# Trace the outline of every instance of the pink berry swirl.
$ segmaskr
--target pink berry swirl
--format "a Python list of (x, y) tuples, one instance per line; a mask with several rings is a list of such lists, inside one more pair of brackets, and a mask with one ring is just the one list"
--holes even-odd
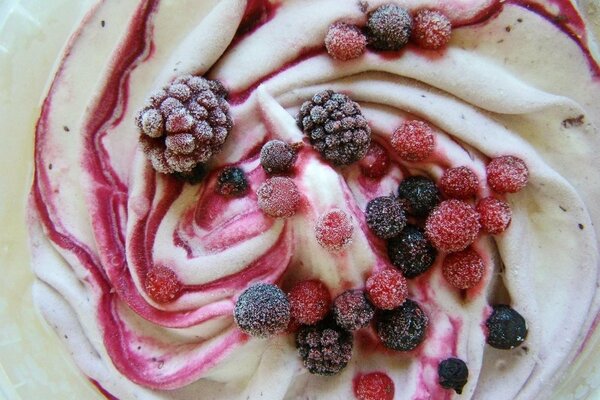
[[(352, 378), (362, 372), (383, 371), (394, 381), (396, 399), (450, 399), (455, 395), (438, 384), (437, 367), (442, 358), (459, 357), (469, 366), (469, 377), (460, 399), (547, 399), (570, 364), (588, 346), (598, 320), (598, 236), (600, 185), (600, 77), (585, 24), (575, 7), (568, 1), (532, 1), (402, 2), (412, 13), (429, 6), (446, 14), (454, 27), (447, 47), (427, 51), (411, 43), (399, 51), (368, 50), (348, 62), (329, 57), (323, 41), (331, 24), (341, 22), (365, 26), (368, 12), (387, 2), (323, 0), (186, 2), (107, 0), (96, 5), (70, 40), (43, 105), (36, 132), (34, 181), (30, 199), (31, 244), (36, 282), (33, 295), (45, 318), (60, 333), (82, 371), (105, 391), (120, 399), (243, 399), (352, 398)], [(466, 166), (479, 178), (478, 198), (492, 195), (485, 169), (490, 159), (506, 154), (521, 158), (529, 169), (529, 184), (520, 192), (503, 196), (513, 210), (509, 229), (495, 236), (479, 234), (473, 245), (486, 265), (478, 285), (463, 291), (451, 287), (442, 275), (442, 255), (426, 273), (408, 281), (408, 296), (419, 304), (430, 321), (425, 341), (415, 350), (401, 354), (382, 347), (371, 327), (355, 333), (353, 358), (340, 374), (325, 378), (309, 374), (302, 366), (291, 334), (264, 339), (248, 338), (232, 321), (235, 299), (253, 282), (275, 283), (286, 290), (300, 279), (321, 279), (334, 297), (347, 289), (363, 289), (368, 276), (389, 267), (384, 241), (375, 237), (366, 224), (364, 210), (370, 199), (395, 193), (404, 176), (427, 175), (437, 182), (447, 168)], [(226, 88), (233, 127), (206, 164), (207, 176), (195, 186), (155, 171), (141, 149), (135, 118), (148, 96), (179, 77), (190, 74), (218, 81)], [(359, 104), (373, 138), (390, 156), (390, 165), (381, 178), (366, 177), (359, 163), (339, 167), (321, 158), (304, 137), (295, 120), (302, 104), (322, 89), (343, 93)], [(290, 177), (301, 192), (298, 208), (290, 218), (272, 218), (259, 208), (256, 191), (268, 177), (258, 160), (262, 145), (273, 138), (292, 144), (303, 142)], [(496, 303), (510, 304), (526, 318), (529, 332), (525, 345), (506, 353), (487, 346), (485, 320)], [(425, 121), (434, 131), (433, 154), (421, 161), (402, 161), (389, 143), (393, 132), (407, 120)], [(331, 210), (342, 210), (354, 224), (351, 241), (333, 252), (325, 249), (315, 235), (315, 224)], [(244, 170), (249, 186), (246, 196), (224, 197), (215, 190), (219, 170), (232, 165)], [(162, 283), (176, 292), (152, 296)]]

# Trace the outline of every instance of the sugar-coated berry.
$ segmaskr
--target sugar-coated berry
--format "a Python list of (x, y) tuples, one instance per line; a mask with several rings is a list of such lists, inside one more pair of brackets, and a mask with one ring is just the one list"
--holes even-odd
[(440, 203), (431, 213), (426, 220), (425, 231), (428, 238), (436, 249), (446, 252), (454, 252), (463, 250), (469, 246), (475, 239), (480, 230), (479, 215), (473, 207), (464, 201), (452, 199)]
[(394, 383), (388, 375), (382, 372), (373, 372), (366, 374), (360, 374), (355, 377), (353, 384), (354, 393), (357, 400), (394, 400), (395, 387)]
[(380, 178), (388, 172), (390, 161), (387, 151), (383, 146), (376, 142), (372, 141), (370, 146), (365, 156), (359, 162), (362, 173), (369, 178)]
[(461, 394), (464, 386), (468, 380), (468, 368), (466, 364), (463, 360), (456, 358), (449, 358), (440, 362), (438, 366), (438, 379), (440, 386), (441, 386), (447, 389), (453, 389), (457, 394)]
[(390, 3), (379, 7), (369, 14), (366, 28), (369, 45), (373, 48), (379, 50), (399, 50), (405, 46), (408, 42), (411, 34), (412, 24), (412, 18), (408, 10), (397, 5)]
[(259, 337), (266, 337), (283, 332), (287, 329), (288, 324), (290, 320), (290, 304), (286, 295), (280, 288), (273, 284), (269, 284), (260, 282), (254, 284), (249, 287), (240, 295), (235, 304), (234, 313), (234, 319), (236, 323), (242, 331), (252, 336)]
[(326, 249), (332, 251), (338, 251), (346, 247), (351, 243), (354, 229), (351, 217), (343, 211), (338, 209), (334, 209), (324, 214), (319, 218), (315, 227), (315, 235), (319, 244)]
[(260, 158), (260, 162), (265, 171), (270, 174), (284, 173), (289, 172), (293, 167), (297, 156), (292, 146), (280, 140), (271, 140), (261, 147)]
[(266, 180), (259, 188), (257, 192), (259, 206), (268, 216), (275, 217), (288, 218), (295, 214), (300, 203), (300, 192), (292, 179), (285, 177), (273, 177)]
[(305, 368), (312, 374), (328, 376), (337, 374), (343, 370), (351, 359), (353, 343), (351, 334), (345, 330), (337, 326), (330, 318), (327, 318), (316, 325), (305, 325), (301, 326), (296, 335), (296, 345)]
[(453, 286), (459, 289), (468, 289), (477, 285), (483, 276), (485, 264), (481, 256), (476, 251), (471, 248), (464, 249), (466, 250), (448, 254), (444, 259), (442, 267), (443, 277)]
[(420, 217), (427, 216), (440, 201), (441, 195), (435, 183), (429, 178), (422, 176), (410, 176), (402, 181), (398, 188), (398, 195), (399, 199), (406, 200), (408, 214)]
[(444, 171), (439, 183), (441, 190), (447, 197), (461, 199), (471, 198), (477, 194), (479, 187), (479, 181), (475, 173), (470, 168), (463, 166), (451, 168)]
[(494, 305), (492, 313), (486, 321), (486, 325), (488, 329), (487, 343), (495, 348), (502, 349), (512, 349), (519, 346), (525, 341), (528, 332), (525, 320), (522, 315), (508, 305)]
[(372, 232), (377, 236), (384, 239), (388, 239), (398, 235), (402, 230), (406, 223), (406, 215), (401, 205), (394, 196), (382, 196), (371, 200), (367, 203), (365, 214), (367, 224)]
[(359, 329), (368, 325), (374, 315), (374, 310), (373, 308), (366, 298), (364, 292), (361, 290), (348, 290), (339, 295), (333, 302), (333, 313), (336, 323), (341, 327), (347, 330), (351, 331)]
[(487, 197), (480, 200), (476, 208), (480, 216), (480, 222), (483, 230), (490, 234), (499, 234), (505, 231), (508, 227), (512, 218), (512, 212), (508, 202), (491, 197)]
[(288, 298), (291, 306), (291, 317), (302, 324), (308, 325), (312, 325), (322, 320), (327, 314), (331, 305), (331, 296), (329, 290), (322, 281), (314, 279), (315, 280), (307, 280), (299, 282), (292, 288), (288, 294)]
[(422, 230), (416, 226), (412, 225), (407, 225), (399, 236), (389, 240), (387, 248), (389, 257), (392, 264), (402, 272), (406, 278), (413, 278), (427, 271), (434, 263), (437, 252), (428, 240)]
[(331, 25), (329, 28), (325, 38), (325, 46), (329, 55), (336, 60), (345, 61), (353, 59), (362, 55), (365, 51), (367, 43), (367, 39), (358, 27), (341, 22), (338, 22)]
[(390, 310), (399, 307), (406, 299), (408, 295), (408, 288), (406, 279), (399, 271), (392, 269), (386, 269), (372, 275), (366, 280), (366, 291), (369, 299), (373, 305), (379, 309)]
[(435, 10), (423, 9), (416, 13), (413, 22), (412, 39), (420, 47), (427, 49), (435, 50), (445, 46), (450, 39), (452, 29), (450, 21), (447, 16), (440, 12)]
[(144, 285), (145, 290), (148, 296), (154, 301), (161, 304), (169, 303), (177, 299), (181, 295), (182, 285), (174, 271), (168, 267), (162, 266), (155, 266), (148, 270), (145, 278)]
[(424, 340), (428, 324), (428, 318), (416, 302), (407, 299), (401, 306), (393, 310), (379, 312), (376, 317), (376, 331), (384, 346), (393, 350), (402, 351), (409, 351), (414, 349)]
[(217, 178), (216, 191), (222, 195), (226, 196), (237, 197), (245, 195), (248, 189), (248, 183), (244, 171), (238, 167), (225, 167), (220, 173)]
[(401, 126), (392, 134), (391, 141), (392, 146), (402, 160), (415, 162), (424, 160), (430, 156), (433, 152), (435, 144), (433, 129), (426, 122), (415, 120), (408, 120), (403, 122)]
[(502, 156), (492, 159), (486, 168), (487, 176), (487, 182), (493, 190), (499, 193), (515, 193), (521, 190), (527, 185), (529, 177), (529, 171), (524, 161), (517, 157), (508, 155)]

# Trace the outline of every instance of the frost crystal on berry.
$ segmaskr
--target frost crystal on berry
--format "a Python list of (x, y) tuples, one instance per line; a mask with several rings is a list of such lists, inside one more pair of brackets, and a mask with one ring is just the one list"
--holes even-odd
[(451, 33), (451, 22), (444, 14), (438, 11), (424, 9), (415, 14), (412, 35), (413, 39), (420, 47), (433, 50), (438, 49), (446, 45), (450, 39)]
[(345, 61), (356, 58), (363, 54), (366, 48), (367, 40), (358, 27), (341, 22), (338, 22), (331, 25), (325, 38), (325, 44), (328, 54), (333, 58), (341, 61)]

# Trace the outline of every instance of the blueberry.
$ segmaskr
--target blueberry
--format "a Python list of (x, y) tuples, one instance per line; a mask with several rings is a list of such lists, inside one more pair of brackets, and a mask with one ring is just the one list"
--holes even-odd
[(429, 269), (435, 260), (437, 252), (428, 240), (421, 229), (413, 225), (407, 225), (399, 236), (393, 238), (388, 241), (388, 255), (392, 264), (400, 270), (406, 278), (413, 278), (423, 273)]
[(290, 319), (290, 304), (286, 295), (280, 288), (273, 284), (261, 283), (256, 283), (249, 287), (241, 294), (236, 302), (234, 310), (234, 320), (242, 331), (252, 336), (259, 337), (265, 337), (280, 333), (286, 330)]
[(367, 224), (373, 233), (380, 238), (387, 239), (391, 238), (400, 234), (406, 223), (406, 217), (403, 209), (400, 203), (392, 196), (384, 196), (375, 198), (368, 202), (365, 213)]
[(238, 167), (227, 167), (221, 171), (217, 179), (217, 192), (225, 196), (232, 196), (236, 197), (243, 196), (247, 192), (248, 184), (244, 171)]
[(487, 343), (491, 346), (500, 349), (512, 349), (521, 345), (524, 341), (528, 332), (525, 319), (516, 311), (507, 305), (494, 305), (492, 313), (486, 322), (488, 332)]
[(407, 299), (400, 307), (389, 311), (380, 311), (376, 317), (376, 327), (377, 333), (383, 344), (388, 348), (400, 351), (409, 351), (414, 349), (424, 340), (428, 324), (428, 318), (415, 301)]
[(440, 193), (435, 183), (429, 178), (422, 176), (412, 176), (403, 180), (400, 184), (398, 190), (398, 198), (407, 200), (409, 214), (419, 217), (427, 216), (440, 201)]
[(448, 359), (441, 361), (438, 367), (439, 384), (446, 389), (454, 389), (457, 394), (461, 394), (462, 390), (468, 379), (468, 368), (464, 361), (457, 358), (448, 358)]

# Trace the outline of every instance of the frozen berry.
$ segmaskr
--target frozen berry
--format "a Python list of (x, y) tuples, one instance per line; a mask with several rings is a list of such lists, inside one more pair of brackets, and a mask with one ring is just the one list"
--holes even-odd
[(385, 148), (376, 142), (372, 142), (365, 156), (359, 162), (362, 173), (369, 178), (379, 178), (385, 175), (388, 171), (390, 162), (388, 154)]
[(333, 313), (336, 321), (339, 326), (347, 330), (351, 331), (359, 329), (368, 325), (374, 314), (374, 310), (366, 298), (363, 291), (359, 290), (349, 290), (336, 297), (333, 304)]
[(207, 168), (205, 164), (197, 164), (191, 171), (187, 172), (179, 172), (173, 173), (173, 177), (177, 179), (188, 183), (194, 185), (202, 181), (207, 174)]
[(409, 351), (414, 349), (424, 340), (428, 324), (428, 319), (417, 303), (411, 300), (407, 299), (401, 306), (393, 310), (379, 312), (376, 318), (376, 327), (377, 333), (383, 344), (388, 348), (400, 351)]
[(355, 378), (353, 387), (355, 396), (359, 400), (394, 400), (395, 384), (387, 374), (380, 372), (373, 372), (366, 374), (361, 374)]
[(455, 253), (451, 253), (446, 256), (443, 262), (442, 271), (445, 278), (451, 285), (459, 289), (468, 289), (477, 285), (482, 278), (485, 266), (483, 259), (475, 250), (469, 248)]
[(296, 345), (304, 365), (310, 373), (324, 376), (334, 375), (340, 372), (346, 367), (352, 356), (352, 335), (348, 332), (335, 325), (328, 317), (316, 325), (303, 325), (298, 331), (296, 337)]
[(512, 216), (512, 212), (508, 203), (502, 200), (496, 199), (492, 197), (487, 197), (481, 200), (480, 200), (476, 208), (480, 216), (480, 222), (483, 230), (490, 234), (499, 234), (505, 231), (510, 223)]
[(528, 332), (525, 319), (518, 312), (507, 305), (494, 305), (492, 313), (485, 323), (488, 329), (487, 343), (495, 348), (502, 349), (512, 349), (521, 345), (526, 338)]
[(528, 168), (523, 160), (517, 157), (511, 156), (501, 156), (491, 160), (486, 169), (488, 183), (493, 190), (499, 193), (514, 193), (519, 191), (527, 185), (529, 176)]
[(337, 251), (343, 249), (351, 243), (354, 227), (351, 219), (343, 210), (335, 209), (322, 215), (317, 222), (315, 229), (315, 235), (318, 242), (321, 246), (331, 251)]
[(225, 196), (239, 197), (245, 195), (248, 189), (248, 183), (244, 171), (238, 167), (225, 167), (218, 176), (216, 187), (217, 192)]
[(413, 225), (407, 225), (400, 235), (388, 241), (388, 255), (392, 264), (400, 270), (406, 278), (413, 278), (423, 273), (429, 269), (434, 262), (437, 253), (435, 249), (427, 239), (421, 229)]
[(265, 171), (270, 174), (285, 173), (291, 170), (296, 160), (296, 153), (290, 145), (280, 140), (271, 140), (262, 147), (260, 154), (260, 162)]
[(451, 23), (447, 16), (440, 12), (435, 10), (423, 9), (414, 16), (412, 35), (413, 41), (422, 48), (434, 50), (438, 49), (446, 45), (450, 39), (452, 27), (451, 28)]
[(442, 191), (445, 195), (452, 198), (463, 199), (469, 198), (474, 196), (477, 194), (479, 186), (479, 182), (477, 177), (473, 171), (466, 167), (463, 166), (459, 167), (451, 168), (444, 171), (439, 183)]
[(290, 304), (286, 295), (280, 288), (273, 284), (269, 284), (260, 282), (262, 283), (256, 283), (249, 287), (240, 295), (235, 304), (234, 313), (234, 318), (236, 323), (242, 331), (252, 336), (259, 337), (265, 337), (280, 333), (285, 331), (290, 320)]
[(408, 206), (406, 211), (411, 215), (422, 217), (428, 215), (434, 207), (438, 205), (440, 201), (440, 193), (435, 183), (429, 178), (422, 176), (412, 176), (403, 180), (400, 184), (398, 190), (398, 197), (401, 199), (406, 200)]
[(406, 218), (405, 213), (400, 203), (393, 196), (382, 196), (369, 201), (365, 210), (367, 224), (372, 232), (377, 236), (384, 239), (388, 239), (398, 235), (402, 230), (406, 223)]
[(462, 390), (468, 379), (468, 367), (463, 360), (456, 358), (449, 358), (440, 362), (438, 366), (438, 371), (439, 383), (443, 388), (456, 390), (454, 391), (458, 394), (462, 394)]
[(302, 324), (311, 325), (316, 323), (324, 318), (328, 312), (331, 305), (331, 296), (325, 284), (319, 280), (305, 280), (297, 283), (291, 290), (288, 295), (291, 307), (291, 317)]
[(362, 55), (366, 49), (367, 39), (358, 27), (339, 22), (331, 25), (328, 30), (325, 40), (325, 44), (328, 54), (333, 58), (337, 60), (345, 61), (356, 58)]
[(392, 134), (391, 141), (392, 146), (402, 160), (415, 162), (424, 160), (430, 156), (433, 152), (435, 143), (433, 130), (427, 123), (416, 120), (409, 120), (402, 123), (402, 125)]
[(407, 44), (411, 34), (412, 24), (412, 18), (408, 10), (395, 4), (386, 4), (379, 7), (369, 14), (366, 28), (369, 45), (375, 49), (380, 50), (399, 50)]
[(272, 217), (277, 217), (286, 218), (294, 215), (300, 202), (300, 194), (298, 189), (294, 182), (290, 178), (284, 177), (273, 177), (266, 180), (258, 189), (257, 194), (259, 207), (268, 215)]
[(386, 269), (370, 276), (367, 280), (366, 285), (366, 291), (371, 302), (374, 306), (380, 309), (389, 310), (393, 309), (401, 305), (406, 299), (408, 295), (408, 289), (405, 277), (399, 272), (393, 269)]
[(144, 285), (147, 295), (156, 302), (162, 304), (169, 303), (175, 300), (181, 295), (182, 285), (174, 271), (167, 267), (161, 266), (150, 268), (146, 275)]
[(425, 230), (427, 236), (435, 248), (441, 251), (452, 252), (463, 250), (469, 246), (476, 238), (480, 228), (479, 216), (473, 207), (464, 201), (452, 199), (444, 201), (437, 206), (427, 218)]

